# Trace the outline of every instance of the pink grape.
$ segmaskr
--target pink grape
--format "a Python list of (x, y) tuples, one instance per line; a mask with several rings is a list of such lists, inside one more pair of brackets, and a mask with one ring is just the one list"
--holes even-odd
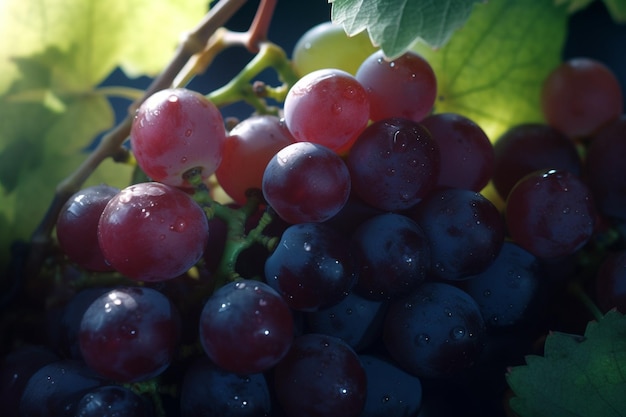
[(184, 273), (201, 258), (208, 238), (208, 221), (202, 208), (186, 193), (177, 188), (156, 182), (148, 182), (132, 185), (124, 189), (109, 201), (100, 218), (98, 229), (99, 244), (107, 261), (119, 272), (133, 279), (144, 281), (160, 281), (174, 278)]
[(282, 148), (295, 141), (282, 120), (275, 116), (265, 115), (260, 115), (245, 119), (234, 127), (226, 139), (222, 161), (216, 172), (217, 180), (226, 193), (238, 204), (244, 204), (247, 200), (246, 191), (253, 188), (261, 189), (264, 170), (270, 159)]
[(226, 134), (222, 116), (218, 108), (201, 94), (191, 90), (179, 88), (162, 90), (149, 97), (138, 109), (133, 122), (130, 135), (131, 148), (138, 163), (147, 176), (153, 180), (179, 187), (189, 187), (190, 185), (184, 177), (186, 172), (192, 169), (200, 169), (202, 177), (206, 179), (214, 173), (221, 161)]
[(345, 153), (360, 133), (367, 125), (369, 117), (369, 101), (366, 91), (353, 75), (338, 69), (320, 69), (307, 74), (292, 86), (287, 95), (284, 104), (284, 116), (286, 125), (297, 141), (318, 143), (340, 153)]

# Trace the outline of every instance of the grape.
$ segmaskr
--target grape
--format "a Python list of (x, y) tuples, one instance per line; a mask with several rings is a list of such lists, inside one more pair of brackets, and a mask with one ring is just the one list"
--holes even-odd
[(614, 308), (621, 312), (626, 314), (626, 250), (621, 250), (609, 252), (602, 262), (595, 276), (595, 294), (599, 308), (604, 312), (606, 312)]
[(365, 403), (367, 382), (365, 371), (358, 356), (346, 342), (332, 336), (311, 333), (297, 337), (285, 358), (279, 362), (274, 371), (274, 382), (277, 399), (288, 417), (359, 417)]
[(393, 118), (372, 123), (359, 137), (348, 154), (347, 162), (352, 182), (352, 189), (356, 196), (375, 208), (386, 211), (396, 211), (408, 209), (416, 204), (435, 187), (440, 170), (440, 154), (437, 144), (428, 131), (418, 123), (407, 119)]
[(480, 126), (467, 117), (454, 113), (440, 113), (429, 115), (420, 122), (431, 134), (433, 138), (437, 143), (440, 150), (441, 161), (440, 173), (437, 183), (438, 187), (449, 187), (469, 189), (477, 192), (482, 190), (488, 183), (492, 176), (495, 162), (494, 149), (489, 139)]
[(181, 334), (180, 315), (168, 298), (154, 289), (137, 287), (122, 287), (110, 291), (97, 298), (84, 313), (79, 330), (79, 345), (82, 356), (89, 367), (108, 379), (120, 382), (131, 382), (144, 380), (159, 375), (170, 365), (179, 343)]
[(383, 331), (383, 341), (391, 357), (398, 362), (400, 368), (418, 377), (433, 378), (449, 377), (472, 366), (482, 352), (486, 328), (478, 304), (467, 293), (456, 287), (442, 282), (426, 282), (406, 296), (392, 301), (386, 315)]
[(553, 69), (544, 82), (541, 94), (541, 104), (543, 113), (548, 123), (571, 138), (577, 139), (586, 137), (594, 133), (603, 126), (619, 117), (623, 111), (623, 102), (621, 85), (612, 70), (599, 61), (585, 57), (577, 57), (569, 59)]
[(201, 176), (205, 179), (214, 173), (221, 161), (226, 134), (222, 116), (217, 107), (200, 93), (188, 89), (181, 88), (161, 90), (148, 97), (138, 109), (132, 124), (130, 135), (131, 148), (138, 163), (147, 176), (153, 180), (179, 187), (191, 187), (184, 174), (193, 169), (201, 170)]
[(431, 112), (437, 95), (437, 82), (435, 74), (429, 63), (421, 55), (409, 50), (399, 57), (392, 60), (387, 59), (382, 50), (378, 50), (363, 61), (357, 71), (356, 78), (366, 89), (369, 97), (370, 107), (370, 119), (374, 121), (395, 117), (400, 117), (419, 122)]
[(616, 121), (602, 129), (593, 137), (587, 150), (586, 167), (587, 182), (593, 194), (597, 207), (602, 214), (612, 219), (626, 220), (626, 175), (624, 175), (624, 162), (626, 158), (626, 115), (623, 115)]
[(430, 247), (426, 235), (420, 226), (414, 221), (403, 215), (395, 213), (386, 213), (374, 217), (361, 224), (356, 230), (352, 237), (359, 266), (358, 280), (355, 290), (358, 294), (368, 299), (380, 301), (395, 298), (417, 287), (426, 279), (426, 274), (430, 268)]
[(318, 69), (333, 68), (340, 69), (354, 75), (362, 61), (378, 49), (372, 44), (366, 31), (361, 32), (353, 36), (348, 36), (342, 26), (329, 21), (325, 21), (309, 29), (297, 41), (292, 52), (292, 61), (295, 69), (301, 77)]
[(593, 234), (596, 213), (591, 193), (586, 185), (574, 175), (567, 171), (550, 169), (536, 171), (522, 178), (511, 191), (506, 202), (505, 215), (507, 227), (512, 240), (539, 258), (546, 259), (563, 257), (574, 253), (587, 243)]
[(75, 413), (75, 417), (151, 417), (153, 414), (150, 404), (144, 399), (127, 388), (120, 386), (109, 385), (95, 388), (84, 395), (77, 404)]
[(250, 280), (239, 280), (227, 284), (215, 291), (205, 304), (200, 317), (200, 338), (204, 351), (215, 364), (225, 370), (244, 375), (264, 372), (278, 363), (286, 354), (293, 340), (294, 334), (294, 323), (292, 314), (284, 299), (266, 283)]
[(194, 361), (185, 372), (180, 393), (180, 402), (181, 416), (188, 417), (226, 416), (231, 417), (261, 417), (269, 415), (271, 404), (269, 389), (264, 374), (239, 375), (225, 371), (216, 366), (205, 356)]
[(582, 173), (582, 162), (575, 145), (568, 137), (554, 128), (545, 124), (537, 123), (527, 123), (513, 126), (497, 139), (494, 145), (495, 157), (495, 165), (493, 177), (493, 186), (504, 201), (513, 187), (523, 176), (540, 169), (564, 169), (578, 176)]
[(28, 381), (21, 398), (19, 413), (20, 417), (75, 417), (76, 403), (88, 392), (103, 385), (107, 382), (96, 374), (81, 361), (71, 360), (60, 360), (45, 365), (32, 375)]
[(227, 194), (237, 203), (242, 205), (247, 201), (246, 191), (255, 188), (260, 190), (262, 186), (262, 179), (265, 168), (270, 159), (282, 148), (294, 142), (293, 138), (283, 122), (277, 116), (259, 115), (243, 120), (232, 129), (226, 139), (224, 148), (222, 161), (216, 171), (217, 181)]
[(367, 126), (369, 115), (369, 103), (366, 91), (352, 75), (344, 71), (332, 68), (314, 71), (302, 77), (290, 88), (285, 99), (283, 107), (286, 126), (297, 142), (311, 142), (320, 144), (340, 153), (347, 152), (361, 131)]
[(325, 224), (317, 223), (303, 223), (290, 226), (284, 231), (278, 245), (265, 262), (265, 275), (267, 283), (280, 293), (291, 308), (300, 311), (316, 311), (336, 304), (346, 297), (356, 282), (357, 274), (356, 262), (351, 251), (348, 239)]
[(462, 287), (478, 304), (488, 327), (497, 328), (512, 326), (529, 320), (534, 314), (543, 289), (541, 267), (538, 259), (515, 243), (506, 241), (496, 259), (486, 270), (463, 281)]
[(447, 280), (460, 280), (481, 272), (494, 261), (502, 247), (505, 236), (504, 224), (500, 213), (493, 203), (479, 193), (469, 190), (453, 188), (445, 188), (433, 191), (412, 210), (410, 216), (423, 230), (430, 245), (430, 273), (432, 277)]
[(0, 360), (0, 404), (2, 404), (2, 412), (4, 417), (19, 417), (19, 403), (25, 388), (31, 377), (41, 368), (60, 359), (56, 353), (49, 349), (41, 346), (24, 345), (7, 354)]
[(376, 356), (367, 354), (359, 356), (367, 376), (367, 399), (363, 412), (359, 417), (413, 416), (417, 416), (422, 404), (422, 385), (420, 379), (403, 371), (386, 359)]
[(305, 321), (305, 328), (307, 333), (320, 333), (340, 338), (350, 345), (357, 353), (368, 347), (378, 339), (382, 332), (382, 319), (386, 310), (386, 302), (370, 300), (360, 296), (354, 292), (350, 292), (344, 299), (331, 307), (313, 312), (306, 313), (304, 317)]
[(176, 188), (156, 182), (147, 182), (132, 185), (124, 189), (109, 201), (103, 212), (99, 221), (98, 232), (99, 242), (106, 259), (116, 270), (130, 278), (143, 281), (158, 281), (174, 278), (184, 273), (201, 258), (208, 238), (208, 223), (205, 213), (188, 194)]
[(88, 270), (97, 271), (110, 271), (114, 269), (106, 261), (99, 245), (97, 231), (99, 219), (106, 205), (120, 190), (107, 185), (95, 185), (84, 189), (71, 196), (61, 209), (56, 225), (56, 232), (59, 245), (61, 249), (68, 257), (72, 261)]
[(350, 174), (346, 165), (341, 157), (328, 148), (321, 145), (309, 142), (299, 142), (287, 146), (278, 152), (269, 162), (264, 172), (262, 186), (263, 194), (267, 202), (283, 220), (292, 224), (308, 222), (322, 222), (328, 220), (340, 211), (346, 203), (349, 197), (351, 189)]
[(87, 288), (79, 292), (72, 297), (65, 306), (61, 314), (61, 318), (58, 332), (60, 333), (61, 349), (68, 357), (75, 359), (82, 359), (78, 338), (81, 320), (85, 312), (94, 301), (99, 297), (113, 289), (106, 287), (97, 287), (93, 288)]

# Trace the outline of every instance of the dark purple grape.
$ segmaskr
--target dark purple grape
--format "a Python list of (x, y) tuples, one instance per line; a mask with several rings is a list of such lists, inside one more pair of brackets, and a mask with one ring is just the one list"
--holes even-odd
[(77, 404), (74, 416), (77, 417), (150, 417), (153, 415), (152, 406), (148, 401), (127, 388), (121, 386), (109, 385), (95, 388), (84, 395)]
[(386, 308), (386, 302), (366, 299), (351, 291), (347, 297), (332, 307), (322, 310), (305, 314), (305, 330), (309, 333), (319, 333), (341, 338), (349, 344), (355, 351), (359, 352), (371, 345), (382, 333), (382, 322)]
[(591, 142), (588, 148), (586, 158), (586, 172), (588, 184), (593, 194), (598, 210), (607, 217), (626, 221), (626, 176), (624, 172), (624, 162), (626, 158), (626, 114), (616, 121), (608, 125), (591, 138)]
[(79, 343), (79, 332), (80, 326), (84, 313), (95, 300), (102, 295), (110, 291), (113, 288), (96, 287), (92, 288), (87, 288), (75, 294), (68, 302), (62, 310), (58, 331), (60, 339), (60, 349), (69, 357), (75, 359), (82, 359)]
[(483, 348), (486, 326), (477, 303), (467, 293), (452, 285), (440, 282), (427, 282), (405, 297), (392, 301), (386, 315), (383, 332), (383, 341), (389, 353), (402, 369), (418, 377), (433, 378), (449, 377), (472, 366), (478, 358)]
[(610, 252), (602, 262), (597, 272), (595, 279), (595, 294), (599, 308), (605, 312), (615, 308), (626, 315), (626, 249), (614, 252)]
[(441, 157), (441, 165), (437, 185), (441, 187), (448, 187), (468, 189), (479, 192), (487, 185), (493, 174), (495, 163), (495, 156), (492, 143), (480, 126), (467, 117), (454, 113), (436, 113), (428, 116), (421, 121), (422, 125), (427, 128), (438, 145)]
[(569, 171), (578, 176), (582, 173), (582, 164), (574, 142), (562, 133), (554, 128), (544, 124), (534, 123), (515, 125), (498, 138), (494, 145), (495, 157), (495, 166), (492, 180), (494, 187), (504, 201), (513, 187), (524, 176), (534, 171), (542, 169), (561, 169)]
[(180, 404), (181, 416), (192, 417), (226, 416), (231, 417), (263, 417), (268, 416), (271, 408), (270, 394), (266, 379), (263, 374), (240, 375), (225, 371), (214, 364), (205, 356), (194, 361), (185, 373), (180, 392)]
[(359, 355), (367, 376), (367, 400), (363, 411), (360, 417), (366, 417), (417, 416), (422, 404), (422, 384), (418, 377), (411, 375), (399, 368), (388, 360), (380, 357), (369, 355)]
[(356, 264), (347, 238), (327, 225), (318, 223), (301, 223), (287, 228), (275, 250), (265, 261), (265, 277), (269, 285), (281, 294), (291, 308), (300, 311), (315, 311), (329, 307), (337, 303), (347, 296), (356, 282)]
[(593, 234), (596, 215), (596, 211), (590, 190), (581, 180), (569, 171), (549, 169), (536, 171), (526, 176), (512, 189), (506, 202), (505, 215), (508, 231), (513, 241), (536, 256), (543, 259), (556, 258), (572, 254), (586, 244)]
[(100, 217), (106, 205), (120, 190), (117, 188), (106, 185), (96, 185), (84, 189), (71, 196), (60, 211), (56, 225), (56, 233), (59, 245), (61, 249), (71, 261), (88, 270), (99, 271), (112, 271), (113, 267), (106, 261), (98, 242), (97, 230)]
[(492, 202), (479, 193), (469, 190), (452, 188), (434, 190), (412, 210), (410, 215), (424, 231), (430, 244), (431, 264), (430, 274), (438, 279), (459, 280), (481, 272), (492, 263), (501, 249), (505, 236), (505, 229), (501, 214)]
[(2, 415), (5, 417), (19, 417), (19, 405), (22, 394), (30, 378), (34, 374), (41, 368), (60, 359), (57, 354), (47, 348), (41, 346), (25, 345), (6, 355), (0, 363), (0, 403), (2, 406)]
[(422, 228), (413, 220), (403, 215), (395, 213), (386, 213), (374, 217), (364, 222), (357, 228), (352, 237), (353, 244), (359, 267), (359, 276), (355, 289), (356, 293), (369, 299), (381, 301), (394, 298), (414, 289), (424, 281), (431, 265), (430, 261), (431, 257), (429, 242)]
[(81, 361), (73, 360), (60, 360), (44, 366), (31, 376), (23, 392), (20, 402), (20, 417), (74, 417), (78, 401), (88, 392), (105, 384), (106, 380), (100, 377)]
[(366, 374), (359, 358), (352, 348), (341, 339), (326, 335), (310, 333), (297, 337), (287, 355), (279, 362), (274, 371), (274, 382), (276, 395), (279, 403), (288, 417), (359, 417), (365, 403), (367, 385)]
[(360, 135), (348, 154), (347, 163), (351, 175), (353, 192), (360, 198), (373, 207), (387, 211), (403, 210), (413, 206), (435, 187), (440, 170), (440, 153), (436, 142), (425, 128), (417, 122), (400, 118), (391, 118), (372, 123)]
[(87, 364), (102, 376), (118, 382), (130, 382), (144, 380), (161, 374), (170, 364), (178, 347), (181, 334), (180, 315), (169, 299), (156, 290), (145, 287), (124, 287), (109, 291), (96, 299), (84, 313), (79, 330), (79, 342), (82, 355)]
[(462, 283), (462, 287), (478, 304), (488, 327), (507, 327), (526, 321), (534, 314), (543, 288), (540, 262), (536, 257), (513, 242), (506, 241), (494, 262), (485, 270), (479, 274), (471, 277)]
[(210, 359), (218, 366), (228, 371), (245, 375), (267, 371), (282, 359), (289, 349), (294, 337), (294, 322), (292, 313), (284, 299), (268, 284), (252, 280), (239, 280), (227, 284), (215, 291), (205, 304), (200, 317), (200, 339), (204, 350)]

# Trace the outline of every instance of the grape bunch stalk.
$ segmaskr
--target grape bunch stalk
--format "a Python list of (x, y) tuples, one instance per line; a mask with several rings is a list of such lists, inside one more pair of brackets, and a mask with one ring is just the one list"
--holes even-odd
[[(43, 312), (43, 335), (20, 334), (16, 346), (4, 346), (0, 372), (0, 401), (5, 416), (113, 416), (180, 417), (209, 416), (341, 417), (465, 415), (472, 406), (488, 416), (511, 416), (506, 371), (538, 348), (550, 330), (571, 328), (614, 309), (626, 313), (625, 175), (621, 175), (626, 146), (626, 123), (621, 86), (612, 72), (600, 61), (582, 57), (564, 62), (546, 77), (540, 101), (546, 122), (515, 125), (498, 138), (490, 138), (477, 122), (462, 114), (437, 112), (438, 75), (426, 59), (410, 49), (392, 60), (363, 35), (348, 37), (341, 27), (328, 21), (306, 31), (290, 55), (266, 37), (276, 0), (264, 0), (248, 32), (232, 32), (223, 27), (243, 2), (220, 1), (183, 42), (171, 64), (129, 111), (129, 115), (63, 183), (31, 242), (27, 264), (16, 266)], [(187, 87), (223, 49), (244, 45), (256, 56), (229, 84), (209, 93)], [(135, 166), (132, 180), (125, 188), (81, 185), (106, 157)], [(224, 119), (220, 108), (237, 101), (249, 103), (253, 112), (243, 120)], [(576, 310), (579, 317), (563, 317), (553, 307), (571, 299), (589, 308)], [(276, 87), (254, 81), (266, 68), (275, 70), (282, 84)], [(33, 282), (45, 282), (44, 294), (36, 292)], [(333, 43), (334, 55), (324, 49)], [(495, 197), (484, 191), (492, 185)]]

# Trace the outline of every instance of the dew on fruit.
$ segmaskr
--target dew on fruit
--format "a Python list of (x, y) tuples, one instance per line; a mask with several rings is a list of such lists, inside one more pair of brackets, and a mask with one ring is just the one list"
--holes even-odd
[(424, 346), (429, 344), (431, 339), (429, 335), (427, 334), (422, 333), (418, 335), (417, 335), (415, 340), (415, 344), (418, 346)]
[(459, 326), (454, 328), (451, 331), (451, 336), (452, 338), (457, 340), (462, 338), (465, 336), (466, 332), (465, 328)]

